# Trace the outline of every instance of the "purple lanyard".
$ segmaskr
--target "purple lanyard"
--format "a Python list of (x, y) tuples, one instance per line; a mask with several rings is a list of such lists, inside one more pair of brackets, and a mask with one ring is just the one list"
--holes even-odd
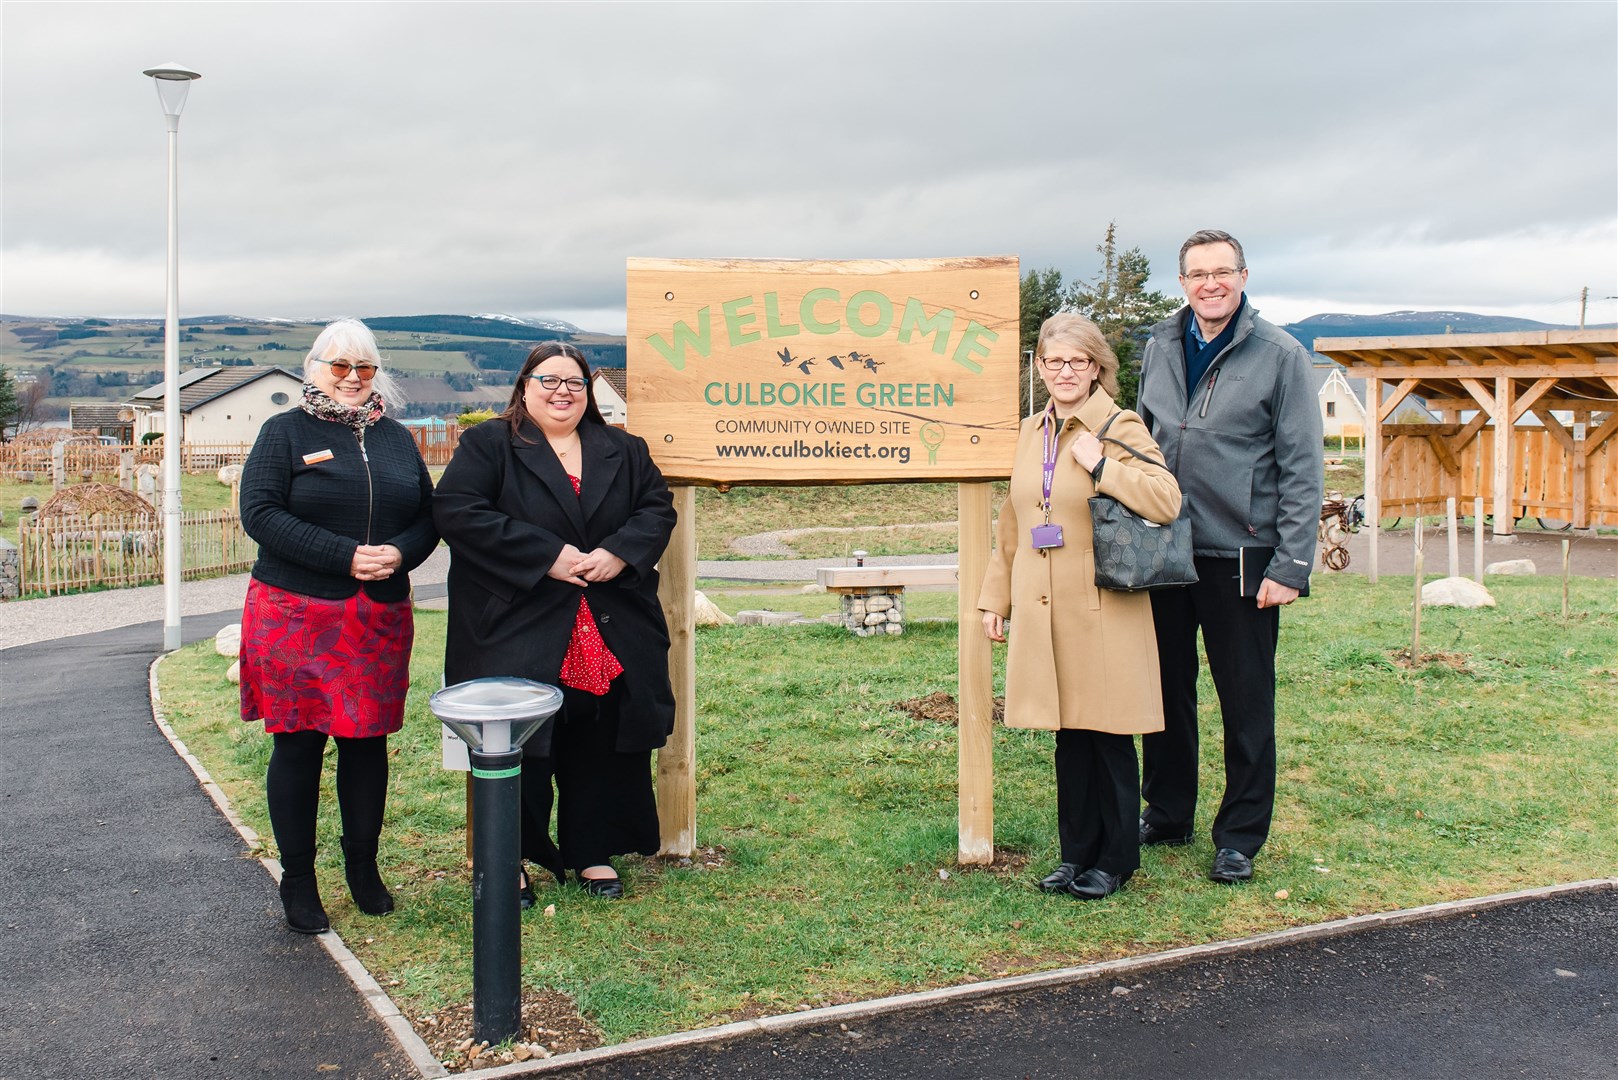
[(1042, 479), (1043, 505), (1046, 525), (1050, 524), (1052, 487), (1057, 456), (1057, 441), (1060, 435), (1052, 436), (1052, 419), (1054, 415), (1054, 405), (1047, 408), (1042, 419), (1042, 437), (1043, 459)]

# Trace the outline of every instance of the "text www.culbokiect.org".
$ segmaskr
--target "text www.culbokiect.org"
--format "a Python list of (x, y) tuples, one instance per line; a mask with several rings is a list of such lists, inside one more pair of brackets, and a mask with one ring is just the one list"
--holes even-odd
[(826, 440), (817, 443), (795, 440), (790, 443), (775, 445), (741, 444), (716, 444), (715, 451), (718, 458), (832, 459), (870, 459), (893, 460), (906, 465), (910, 459), (910, 446), (874, 446), (869, 443), (851, 444)]

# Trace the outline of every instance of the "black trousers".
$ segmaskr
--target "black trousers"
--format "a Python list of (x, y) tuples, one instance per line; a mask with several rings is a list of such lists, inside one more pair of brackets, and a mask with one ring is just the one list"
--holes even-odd
[(1196, 558), (1199, 582), (1186, 588), (1156, 591), (1151, 594), (1160, 666), (1166, 730), (1142, 737), (1144, 820), (1166, 832), (1192, 832), (1198, 792), (1199, 737), (1197, 711), (1198, 633), (1199, 626), (1220, 705), (1224, 736), (1225, 792), (1211, 829), (1215, 846), (1255, 856), (1267, 838), (1274, 809), (1276, 760), (1275, 737), (1275, 662), (1280, 608), (1258, 609), (1255, 599), (1239, 596), (1236, 559)]
[[(522, 767), (521, 855), (565, 881), (565, 871), (607, 864), (610, 856), (632, 852), (652, 856), (660, 847), (660, 834), (652, 779), (650, 751), (620, 752), (616, 749), (622, 693), (618, 684), (627, 674), (619, 677), (604, 697), (563, 686), (564, 705), (555, 718), (546, 755), (525, 755)], [(552, 842), (550, 827), (553, 805), (556, 818), (556, 840)]]
[(1140, 800), (1137, 760), (1133, 736), (1078, 729), (1060, 729), (1056, 734), (1055, 767), (1061, 861), (1086, 869), (1097, 868), (1122, 878), (1140, 868), (1137, 817)]
[[(267, 807), (284, 871), (295, 875), (313, 871), (316, 846), (316, 826), (323, 756), (328, 737), (324, 732), (311, 730), (273, 734), (273, 747), (266, 775)], [(336, 787), (344, 839), (354, 846), (374, 848), (382, 827), (389, 771), (386, 735), (366, 738), (335, 737), (337, 748)]]

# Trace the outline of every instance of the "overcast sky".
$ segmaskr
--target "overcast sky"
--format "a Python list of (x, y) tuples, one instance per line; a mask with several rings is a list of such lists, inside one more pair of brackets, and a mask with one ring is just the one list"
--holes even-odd
[(4, 3), (1, 312), (34, 315), (161, 315), (164, 302), (165, 125), (145, 68), (172, 60), (200, 72), (180, 124), (182, 314), (309, 317), (445, 312), (561, 315), (590, 330), (621, 333), (627, 256), (847, 258), (1018, 255), (1023, 266), (1091, 276), (1107, 221), (1152, 259), (1155, 286), (1173, 291), (1177, 246), (1194, 228), (1224, 227), (1246, 244), (1253, 303), (1278, 323), (1325, 311), (1456, 309), (1576, 322), (1580, 287), (1591, 287), (1590, 322), (1618, 320), (1618, 194), (1618, 3), (941, 4)]

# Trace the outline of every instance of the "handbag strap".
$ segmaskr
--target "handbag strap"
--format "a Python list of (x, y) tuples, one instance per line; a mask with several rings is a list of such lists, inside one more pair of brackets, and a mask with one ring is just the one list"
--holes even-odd
[(1116, 419), (1123, 414), (1121, 410), (1112, 414), (1096, 433), (1096, 438), (1100, 441), (1117, 445), (1135, 457), (1161, 468), (1166, 468), (1166, 462), (1155, 460), (1137, 450), (1121, 440), (1107, 436), (1106, 433)]

